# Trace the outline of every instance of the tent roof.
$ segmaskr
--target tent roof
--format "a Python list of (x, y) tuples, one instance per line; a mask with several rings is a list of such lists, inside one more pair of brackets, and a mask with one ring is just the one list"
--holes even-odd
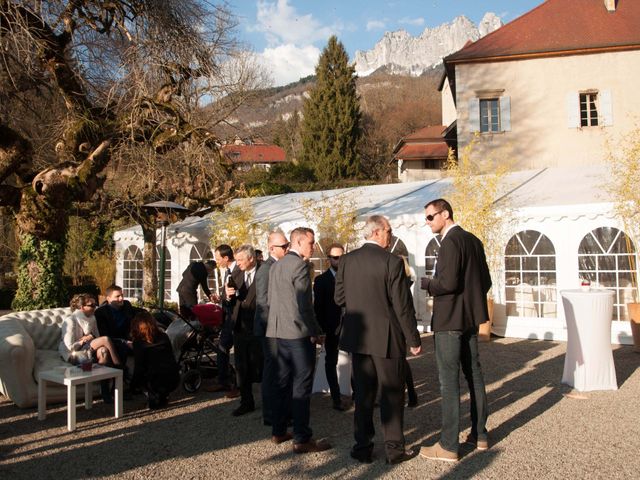
[[(431, 200), (446, 196), (452, 182), (451, 178), (442, 178), (437, 180), (368, 186), (331, 190), (285, 194), (245, 199), (253, 207), (256, 221), (282, 226), (284, 230), (307, 224), (303, 211), (303, 200), (324, 201), (330, 203), (344, 195), (354, 202), (360, 218), (375, 213), (387, 216), (393, 227), (423, 225), (424, 204)], [(547, 168), (514, 172), (506, 176), (501, 183), (499, 196), (496, 200), (496, 209), (503, 203), (519, 210), (525, 215), (561, 216), (568, 213), (572, 215), (589, 215), (594, 204), (603, 204), (611, 202), (603, 188), (608, 177), (608, 165)], [(202, 234), (210, 225), (209, 217), (190, 217), (169, 227), (169, 233), (183, 233)], [(116, 232), (115, 239), (138, 237), (142, 234), (138, 225)], [(233, 200), (238, 203), (244, 200)]]

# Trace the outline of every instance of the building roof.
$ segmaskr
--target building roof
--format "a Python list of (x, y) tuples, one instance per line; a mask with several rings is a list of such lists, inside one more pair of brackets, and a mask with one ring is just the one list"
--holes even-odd
[(437, 125), (435, 126), (427, 126), (413, 132), (402, 139), (406, 142), (418, 140), (431, 140), (433, 139), (442, 140), (444, 131), (447, 129), (447, 126), (441, 125)]
[(234, 163), (275, 163), (286, 162), (286, 152), (280, 146), (263, 144), (255, 145), (234, 145), (226, 145), (222, 147), (222, 152), (225, 158)]
[(441, 142), (424, 144), (404, 144), (395, 155), (396, 160), (402, 159), (404, 161), (421, 160), (429, 158), (437, 158), (446, 159), (448, 156), (449, 147), (445, 141), (441, 140)]
[(618, 0), (616, 11), (608, 12), (604, 0), (547, 0), (547, 1), (502, 27), (445, 58), (445, 63), (466, 63), (470, 62), (507, 60), (520, 57), (531, 57), (594, 53), (609, 51), (640, 49), (640, 0)]

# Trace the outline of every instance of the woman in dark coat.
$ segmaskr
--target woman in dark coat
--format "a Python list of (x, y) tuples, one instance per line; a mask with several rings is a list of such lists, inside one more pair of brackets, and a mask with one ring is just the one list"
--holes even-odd
[(131, 381), (131, 390), (141, 389), (147, 393), (150, 409), (162, 408), (167, 405), (169, 393), (176, 389), (180, 379), (178, 366), (168, 336), (158, 328), (156, 321), (148, 311), (141, 311), (134, 316), (131, 325), (131, 337), (133, 341), (133, 348), (135, 363), (133, 377)]

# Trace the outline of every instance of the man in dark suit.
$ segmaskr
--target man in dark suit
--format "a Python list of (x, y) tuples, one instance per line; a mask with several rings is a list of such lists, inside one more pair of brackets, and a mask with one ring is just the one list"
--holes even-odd
[(182, 279), (176, 290), (178, 294), (180, 314), (186, 318), (191, 318), (193, 315), (190, 308), (199, 303), (197, 292), (199, 285), (208, 299), (212, 297), (211, 292), (207, 284), (208, 276), (212, 274), (216, 266), (215, 260), (208, 260), (204, 262), (199, 261), (191, 263), (185, 270), (182, 275)]
[(225, 286), (225, 293), (229, 303), (230, 317), (233, 327), (234, 356), (236, 371), (237, 384), (240, 394), (240, 405), (232, 412), (232, 416), (239, 416), (254, 411), (255, 405), (252, 390), (252, 384), (261, 381), (262, 373), (262, 348), (259, 337), (254, 336), (254, 323), (256, 304), (256, 292), (255, 277), (258, 267), (254, 248), (250, 245), (242, 245), (235, 251), (235, 258), (238, 269), (230, 275), (235, 286)]
[(487, 415), (487, 403), (484, 380), (479, 359), (477, 338), (478, 326), (488, 320), (487, 294), (491, 286), (491, 279), (482, 242), (476, 237), (455, 224), (451, 205), (445, 199), (437, 199), (425, 205), (426, 222), (434, 234), (443, 235), (433, 278), (424, 278), (421, 287), (434, 297), (431, 328), (434, 333), (436, 359), (441, 387), (442, 403), (442, 429), (439, 442), (432, 446), (423, 448), (420, 453), (424, 458), (453, 462), (458, 460), (460, 390), (459, 381), (459, 370), (461, 366), (470, 390), (471, 432), (465, 441), (484, 451), (489, 447), (486, 427)]
[(417, 355), (421, 352), (421, 343), (412, 300), (402, 259), (387, 251), (392, 231), (388, 221), (384, 216), (374, 215), (366, 219), (364, 230), (365, 244), (360, 248), (343, 255), (336, 275), (335, 300), (337, 304), (345, 307), (340, 342), (340, 347), (352, 354), (354, 391), (355, 395), (355, 444), (350, 455), (361, 462), (370, 463), (372, 458), (374, 432), (373, 413), (376, 394), (380, 385), (380, 411), (385, 443), (387, 462), (394, 464), (413, 458), (417, 453), (413, 450), (405, 450), (403, 427), (405, 370), (407, 343), (412, 354)]
[(272, 426), (273, 398), (273, 386), (276, 381), (275, 373), (276, 349), (275, 339), (266, 338), (266, 331), (269, 311), (268, 298), (269, 273), (272, 265), (286, 254), (289, 244), (284, 234), (280, 231), (275, 231), (268, 234), (268, 246), (269, 258), (260, 265), (255, 277), (256, 301), (256, 307), (254, 325), (254, 335), (261, 339), (263, 354), (263, 372), (261, 388), (262, 402), (263, 423), (268, 426)]
[(341, 411), (347, 409), (342, 402), (336, 367), (338, 362), (339, 348), (339, 330), (341, 323), (342, 309), (334, 302), (335, 278), (340, 258), (344, 253), (344, 247), (338, 243), (334, 243), (327, 248), (330, 268), (316, 278), (313, 285), (314, 297), (314, 309), (317, 320), (326, 336), (324, 344), (325, 354), (325, 372), (331, 395), (334, 409)]
[[(310, 402), (316, 354), (316, 344), (323, 341), (322, 331), (315, 318), (313, 308), (310, 264), (306, 262), (313, 254), (315, 239), (313, 230), (303, 227), (292, 230), (290, 251), (270, 268), (268, 293), (269, 313), (266, 336), (275, 340), (277, 348), (277, 370), (276, 395), (272, 431), (272, 442), (281, 443), (293, 438), (294, 442), (293, 449), (295, 453), (319, 452), (332, 448), (328, 442), (312, 440), (312, 431), (309, 425), (310, 415)], [(290, 410), (293, 421), (293, 436), (287, 432), (287, 418)]]

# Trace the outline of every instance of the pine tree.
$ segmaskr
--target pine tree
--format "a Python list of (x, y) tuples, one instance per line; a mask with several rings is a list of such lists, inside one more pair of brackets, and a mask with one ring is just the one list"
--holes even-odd
[(342, 43), (333, 35), (320, 56), (316, 71), (316, 83), (304, 105), (304, 118), (302, 127), (303, 161), (313, 167), (319, 181), (328, 181), (345, 178), (352, 178), (358, 175), (360, 162), (357, 150), (361, 134), (360, 123), (361, 115), (356, 88), (355, 68), (349, 64), (348, 56)]

